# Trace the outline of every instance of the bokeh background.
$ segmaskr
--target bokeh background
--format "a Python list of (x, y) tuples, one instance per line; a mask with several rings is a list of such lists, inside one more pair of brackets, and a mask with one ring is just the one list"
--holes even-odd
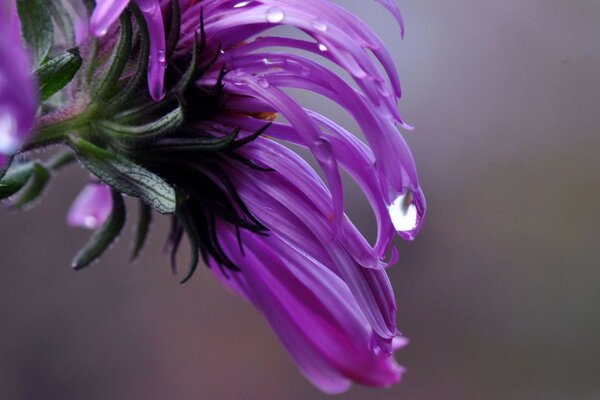
[[(401, 261), (390, 270), (399, 306), (399, 325), (412, 344), (396, 355), (408, 369), (404, 382), (388, 391), (356, 387), (339, 399), (490, 400), (591, 400), (600, 398), (600, 107), (600, 3), (596, 0), (439, 0), (399, 2), (407, 24), (406, 40), (400, 42), (393, 20), (371, 0), (339, 0), (376, 27), (396, 57), (404, 87), (401, 113), (418, 129), (405, 134), (414, 153), (429, 204), (427, 223), (416, 243), (399, 243)], [(325, 399), (299, 373), (258, 313), (217, 285), (206, 271), (201, 271), (185, 286), (178, 285), (160, 251), (167, 221), (157, 220), (148, 250), (134, 266), (127, 263), (130, 230), (98, 264), (77, 274), (69, 268), (69, 260), (87, 239), (88, 233), (65, 228), (64, 215), (86, 175), (77, 170), (60, 175), (40, 206), (21, 214), (1, 213), (0, 232), (0, 399)], [(366, 213), (364, 199), (350, 192), (349, 212), (368, 235), (373, 236), (372, 216)], [(306, 103), (343, 122), (348, 118), (338, 110), (307, 96)]]

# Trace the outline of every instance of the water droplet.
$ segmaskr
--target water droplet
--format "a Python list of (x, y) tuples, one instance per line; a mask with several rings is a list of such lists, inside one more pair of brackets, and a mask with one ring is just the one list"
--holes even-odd
[(328, 47), (325, 45), (321, 43), (318, 44), (318, 49), (323, 52), (327, 52), (328, 51)]
[(285, 14), (283, 10), (279, 7), (271, 7), (266, 11), (266, 15), (265, 15), (268, 22), (273, 23), (279, 23), (284, 20), (285, 16)]
[(165, 51), (163, 50), (159, 50), (157, 56), (158, 61), (161, 63), (165, 63), (166, 61)]
[(263, 79), (259, 79), (257, 82), (259, 86), (265, 89), (269, 88), (269, 82), (267, 80)]
[(19, 145), (16, 137), (17, 131), (17, 122), (12, 114), (9, 110), (0, 110), (0, 153), (6, 154), (10, 154), (14, 153), (17, 149)]
[(241, 8), (246, 6), (252, 1), (242, 1), (238, 3), (233, 6), (233, 8)]
[(388, 211), (393, 224), (400, 236), (407, 240), (413, 240), (420, 227), (423, 215), (422, 207), (415, 202), (415, 196), (411, 190), (407, 190), (404, 194), (398, 196), (388, 207)]
[(331, 164), (334, 160), (333, 154), (333, 150), (330, 142), (326, 138), (322, 137), (314, 141), (311, 147), (311, 150), (316, 159), (321, 162), (327, 164)]
[(107, 34), (108, 30), (107, 28), (103, 28), (101, 29), (100, 29), (96, 31), (96, 35), (99, 37), (105, 36)]
[(326, 32), (328, 28), (326, 24), (323, 21), (319, 20), (315, 20), (314, 22), (313, 20), (312, 27), (316, 30), (322, 32)]
[(98, 223), (98, 218), (92, 215), (87, 215), (86, 217), (85, 215), (83, 222), (86, 228), (93, 229), (94, 229), (97, 227)]

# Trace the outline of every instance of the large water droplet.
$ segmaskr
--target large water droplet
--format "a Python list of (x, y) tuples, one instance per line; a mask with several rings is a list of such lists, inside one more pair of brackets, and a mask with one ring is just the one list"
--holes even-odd
[(413, 240), (418, 232), (422, 221), (423, 214), (422, 205), (417, 203), (414, 195), (412, 191), (408, 190), (403, 194), (398, 196), (388, 207), (388, 211), (393, 224), (401, 237), (407, 240)]
[(233, 6), (233, 8), (241, 8), (246, 6), (252, 1), (242, 1), (238, 3)]
[(332, 163), (334, 160), (333, 154), (333, 150), (330, 142), (326, 138), (322, 137), (315, 140), (312, 145), (311, 148), (313, 154), (317, 160), (323, 163), (328, 164)]
[(19, 144), (16, 137), (17, 135), (17, 122), (14, 117), (10, 111), (5, 109), (6, 110), (0, 110), (0, 153), (7, 154), (11, 154), (15, 152), (18, 148)]
[(328, 47), (325, 45), (321, 43), (318, 44), (318, 49), (323, 52), (324, 52), (328, 51)]
[(160, 63), (165, 63), (166, 61), (165, 51), (163, 50), (159, 50), (157, 54), (157, 58)]
[(279, 23), (284, 20), (285, 16), (285, 14), (283, 10), (279, 7), (272, 7), (267, 10), (266, 15), (265, 15), (268, 22), (273, 23)]

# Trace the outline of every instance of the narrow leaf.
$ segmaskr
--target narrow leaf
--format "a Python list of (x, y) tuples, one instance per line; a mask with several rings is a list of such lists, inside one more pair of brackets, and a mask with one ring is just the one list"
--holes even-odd
[(112, 189), (112, 209), (110, 214), (102, 225), (94, 234), (88, 243), (76, 256), (72, 263), (72, 267), (77, 270), (87, 266), (102, 255), (109, 247), (119, 235), (125, 223), (126, 215), (125, 205), (120, 193)]
[(152, 208), (144, 203), (140, 203), (138, 222), (136, 227), (134, 245), (132, 251), (131, 261), (135, 260), (139, 255), (146, 241), (151, 223), (152, 219)]
[(189, 85), (193, 81), (198, 65), (199, 54), (198, 47), (198, 36), (195, 32), (192, 53), (192, 58), (190, 64), (188, 68), (181, 79), (178, 83), (174, 90), (174, 92), (179, 94), (183, 94)]
[(53, 24), (45, 2), (41, 0), (19, 0), (17, 3), (17, 8), (20, 20), (22, 35), (25, 41), (27, 47), (33, 57), (33, 66), (35, 70), (48, 56), (53, 46), (54, 35)]
[(185, 152), (189, 151), (193, 152), (200, 151), (217, 151), (227, 148), (233, 144), (241, 129), (237, 128), (225, 137), (202, 137), (180, 138), (167, 138), (159, 140), (152, 144), (152, 146), (162, 150), (165, 150), (177, 152)]
[(120, 16), (120, 34), (119, 39), (108, 62), (108, 67), (104, 75), (100, 77), (99, 82), (95, 89), (94, 97), (101, 99), (107, 99), (112, 95), (121, 76), (125, 68), (131, 51), (133, 31), (131, 21), (131, 13), (127, 10)]
[(137, 142), (150, 140), (173, 132), (179, 128), (184, 123), (184, 116), (183, 107), (181, 103), (174, 110), (154, 121), (145, 124), (132, 126), (133, 125), (126, 125), (111, 121), (102, 121), (97, 125), (103, 130), (111, 135), (123, 140), (128, 140)]
[(177, 197), (174, 188), (161, 178), (144, 168), (113, 152), (106, 151), (81, 138), (72, 138), (71, 143), (78, 154), (81, 162), (87, 169), (101, 180), (122, 193), (139, 198), (160, 213), (167, 214), (175, 212), (177, 205)]
[(4, 176), (0, 181), (0, 199), (6, 199), (19, 191), (27, 184), (33, 172), (34, 164), (33, 162), (27, 163), (15, 166), (11, 166)]
[(198, 235), (193, 225), (190, 221), (191, 217), (188, 212), (182, 211), (177, 212), (177, 216), (185, 232), (189, 242), (190, 246), (191, 257), (188, 266), (188, 270), (186, 274), (180, 283), (185, 284), (193, 275), (197, 268), (199, 261), (199, 240)]
[(29, 205), (41, 195), (49, 182), (51, 176), (49, 171), (44, 166), (37, 162), (33, 163), (31, 178), (29, 179), (29, 183), (23, 192), (16, 201), (12, 204), (11, 208), (22, 208)]
[(36, 71), (38, 79), (41, 101), (44, 101), (63, 88), (70, 82), (78, 71), (82, 64), (82, 59), (80, 56), (78, 49), (73, 49), (60, 56), (51, 59), (40, 66)]
[(124, 88), (115, 95), (107, 106), (109, 115), (122, 108), (122, 107), (138, 90), (142, 83), (146, 82), (149, 52), (149, 31), (145, 20), (138, 7), (134, 5), (130, 6), (138, 27), (139, 35), (139, 52), (138, 59), (135, 71), (128, 81)]

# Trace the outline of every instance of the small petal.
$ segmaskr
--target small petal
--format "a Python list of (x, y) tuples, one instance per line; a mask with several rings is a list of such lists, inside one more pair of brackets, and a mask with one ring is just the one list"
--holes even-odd
[(93, 35), (99, 37), (104, 36), (112, 25), (119, 17), (129, 3), (129, 0), (96, 0), (96, 6), (90, 20), (90, 29)]
[(74, 227), (80, 227), (88, 229), (96, 229), (103, 224), (110, 213), (112, 208), (111, 191), (107, 185), (99, 183), (89, 183), (82, 191), (75, 200), (67, 215), (67, 225)]
[(136, 0), (147, 23), (150, 36), (150, 50), (148, 70), (148, 82), (150, 94), (155, 101), (161, 100), (164, 95), (164, 77), (166, 65), (166, 45), (164, 23), (159, 0)]

